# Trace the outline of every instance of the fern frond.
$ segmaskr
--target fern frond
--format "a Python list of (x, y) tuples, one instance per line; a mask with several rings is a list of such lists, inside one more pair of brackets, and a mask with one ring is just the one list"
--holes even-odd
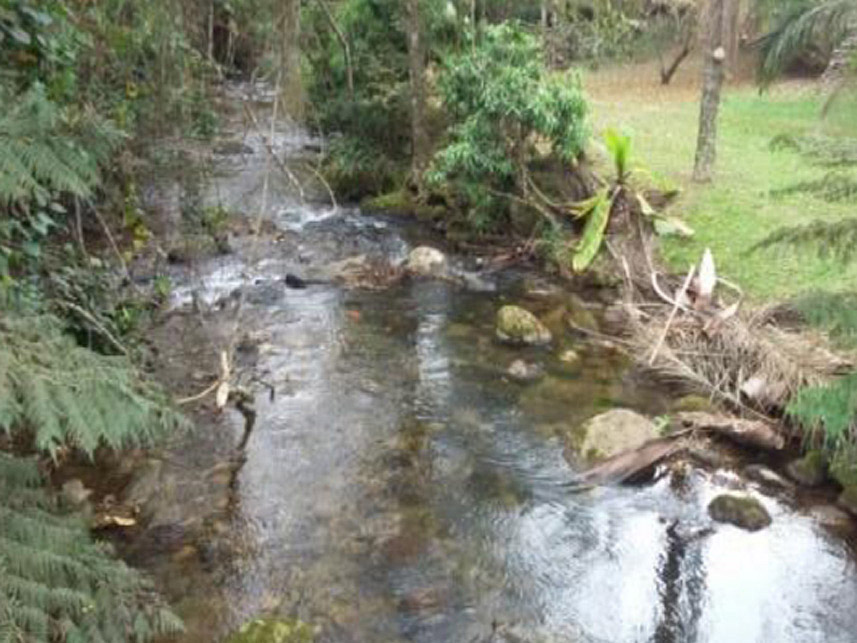
[(787, 227), (777, 230), (751, 248), (750, 253), (777, 245), (804, 246), (815, 246), (822, 257), (832, 257), (843, 262), (852, 261), (857, 255), (857, 219), (849, 219), (833, 222), (816, 222), (801, 226)]
[(824, 386), (807, 388), (800, 391), (787, 410), (789, 415), (796, 420), (811, 435), (822, 435), (828, 448), (835, 452), (853, 447), (857, 438), (857, 426), (854, 425), (857, 408), (857, 372)]
[[(15, 458), (0, 452), (0, 641), (43, 643), (83, 641), (90, 642), (152, 641), (156, 638), (181, 632), (181, 623), (156, 597), (149, 582), (138, 573), (114, 558), (110, 549), (93, 541), (84, 523), (64, 510), (58, 500), (41, 486), (33, 487), (33, 481), (40, 478), (35, 462)], [(9, 509), (8, 500), (19, 499), (18, 508)], [(19, 502), (22, 496), (33, 499), (33, 503)]]
[(52, 455), (62, 446), (71, 446), (91, 455), (101, 443), (117, 449), (135, 446), (145, 446), (185, 424), (181, 417), (171, 409), (163, 393), (140, 377), (128, 358), (101, 355), (77, 345), (72, 338), (63, 333), (61, 324), (48, 315), (33, 317), (6, 317), (0, 321), (0, 424), (7, 432), (17, 425), (29, 427), (35, 434), (35, 447)]
[(801, 193), (809, 194), (830, 203), (840, 202), (857, 201), (857, 178), (838, 172), (831, 172), (818, 179), (799, 182), (780, 189), (771, 191), (771, 196), (779, 198)]
[(793, 301), (791, 305), (798, 310), (810, 324), (824, 330), (837, 340), (848, 346), (857, 345), (857, 293), (831, 293), (818, 291), (806, 294)]
[(100, 182), (99, 166), (106, 162), (122, 138), (121, 132), (111, 124), (91, 111), (70, 114), (49, 99), (41, 86), (36, 84), (21, 96), (9, 96), (7, 91), (0, 93), (0, 204), (6, 205), (12, 202), (45, 195), (50, 192), (66, 193), (87, 199)]
[(846, 137), (832, 137), (819, 135), (799, 136), (784, 134), (775, 137), (770, 144), (770, 148), (775, 151), (786, 149), (795, 151), (805, 156), (818, 165), (834, 167), (839, 166), (850, 166), (857, 165), (857, 140)]

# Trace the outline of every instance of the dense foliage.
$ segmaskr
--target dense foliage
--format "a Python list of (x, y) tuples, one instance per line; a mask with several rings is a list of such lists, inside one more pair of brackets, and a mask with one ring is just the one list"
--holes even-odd
[(486, 28), (474, 49), (448, 58), (440, 78), (439, 89), (445, 108), (453, 121), (449, 142), (436, 156), (434, 181), (446, 181), (460, 189), (471, 204), (477, 223), (483, 226), (502, 223), (499, 213), (508, 210), (509, 200), (525, 200), (536, 188), (528, 167), (538, 152), (537, 147), (540, 142), (552, 153), (567, 163), (575, 163), (587, 140), (586, 105), (578, 78), (573, 74), (550, 74), (541, 60), (541, 43), (516, 25), (507, 23)]

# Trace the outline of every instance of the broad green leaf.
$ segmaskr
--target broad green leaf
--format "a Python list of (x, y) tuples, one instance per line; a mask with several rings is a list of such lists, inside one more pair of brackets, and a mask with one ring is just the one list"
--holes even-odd
[(613, 201), (606, 188), (598, 193), (596, 203), (589, 213), (583, 233), (575, 251), (572, 261), (572, 269), (578, 273), (585, 271), (596, 257), (602, 245)]

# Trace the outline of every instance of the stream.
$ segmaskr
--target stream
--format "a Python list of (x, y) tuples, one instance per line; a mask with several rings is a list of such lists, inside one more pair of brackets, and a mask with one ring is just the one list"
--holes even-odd
[[(563, 456), (562, 432), (607, 409), (628, 408), (653, 417), (669, 412), (671, 398), (608, 346), (584, 341), (562, 328), (555, 311), (572, 304), (599, 319), (605, 306), (596, 296), (573, 297), (546, 278), (526, 269), (483, 272), (473, 258), (449, 256), (458, 280), (406, 280), (378, 289), (348, 287), (333, 281), (336, 262), (360, 256), (396, 264), (416, 245), (444, 246), (420, 225), (302, 199), (275, 166), (265, 190), (266, 154), (261, 135), (233, 126), (224, 137), (242, 142), (238, 153), (217, 154), (215, 171), (202, 188), (204, 199), (253, 218), (262, 211), (266, 235), (235, 238), (231, 254), (170, 267), (174, 310), (155, 337), (177, 382), (193, 379), (181, 392), (201, 390), (216, 372), (207, 366), (218, 351), (199, 338), (231, 333), (238, 306), (236, 366), (255, 395), (256, 422), (240, 467), (233, 460), (245, 420), (235, 409), (199, 411), (196, 429), (151, 460), (126, 492), (145, 506), (146, 528), (120, 545), (128, 561), (148, 571), (188, 625), (183, 643), (219, 642), (251, 617), (273, 613), (316, 626), (318, 641), (367, 643), (422, 642), (752, 642), (837, 643), (857, 640), (857, 571), (848, 541), (828, 530), (792, 493), (772, 491), (745, 480), (732, 465), (663, 469), (649, 483), (581, 490), (574, 485), (577, 473)], [(548, 349), (514, 349), (494, 341), (495, 312), (506, 302), (525, 306), (550, 324), (556, 341)], [(752, 533), (711, 521), (705, 508), (713, 496), (737, 488), (759, 497), (774, 519), (771, 527)], [(294, 160), (319, 142), (280, 123), (273, 144), (278, 155)], [(535, 383), (520, 384), (505, 376), (510, 363), (520, 358), (538, 362), (546, 374)], [(163, 205), (183, 190), (165, 179), (149, 196)], [(286, 273), (310, 281), (302, 290), (285, 287)], [(558, 357), (572, 347), (581, 358), (570, 364)], [(247, 86), (231, 88), (235, 104), (246, 98)]]

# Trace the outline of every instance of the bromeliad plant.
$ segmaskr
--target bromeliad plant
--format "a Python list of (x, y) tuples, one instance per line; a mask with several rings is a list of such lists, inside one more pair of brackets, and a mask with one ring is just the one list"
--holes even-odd
[(638, 212), (643, 216), (651, 220), (658, 234), (677, 234), (688, 236), (693, 234), (692, 230), (679, 220), (656, 212), (642, 193), (631, 184), (632, 171), (630, 167), (631, 137), (609, 128), (604, 134), (605, 145), (611, 156), (615, 170), (615, 178), (613, 182), (602, 187), (590, 198), (576, 205), (571, 211), (573, 218), (585, 222), (582, 234), (574, 250), (571, 260), (573, 271), (579, 273), (586, 271), (595, 259), (603, 244), (610, 223), (621, 229), (627, 226), (633, 213)]

